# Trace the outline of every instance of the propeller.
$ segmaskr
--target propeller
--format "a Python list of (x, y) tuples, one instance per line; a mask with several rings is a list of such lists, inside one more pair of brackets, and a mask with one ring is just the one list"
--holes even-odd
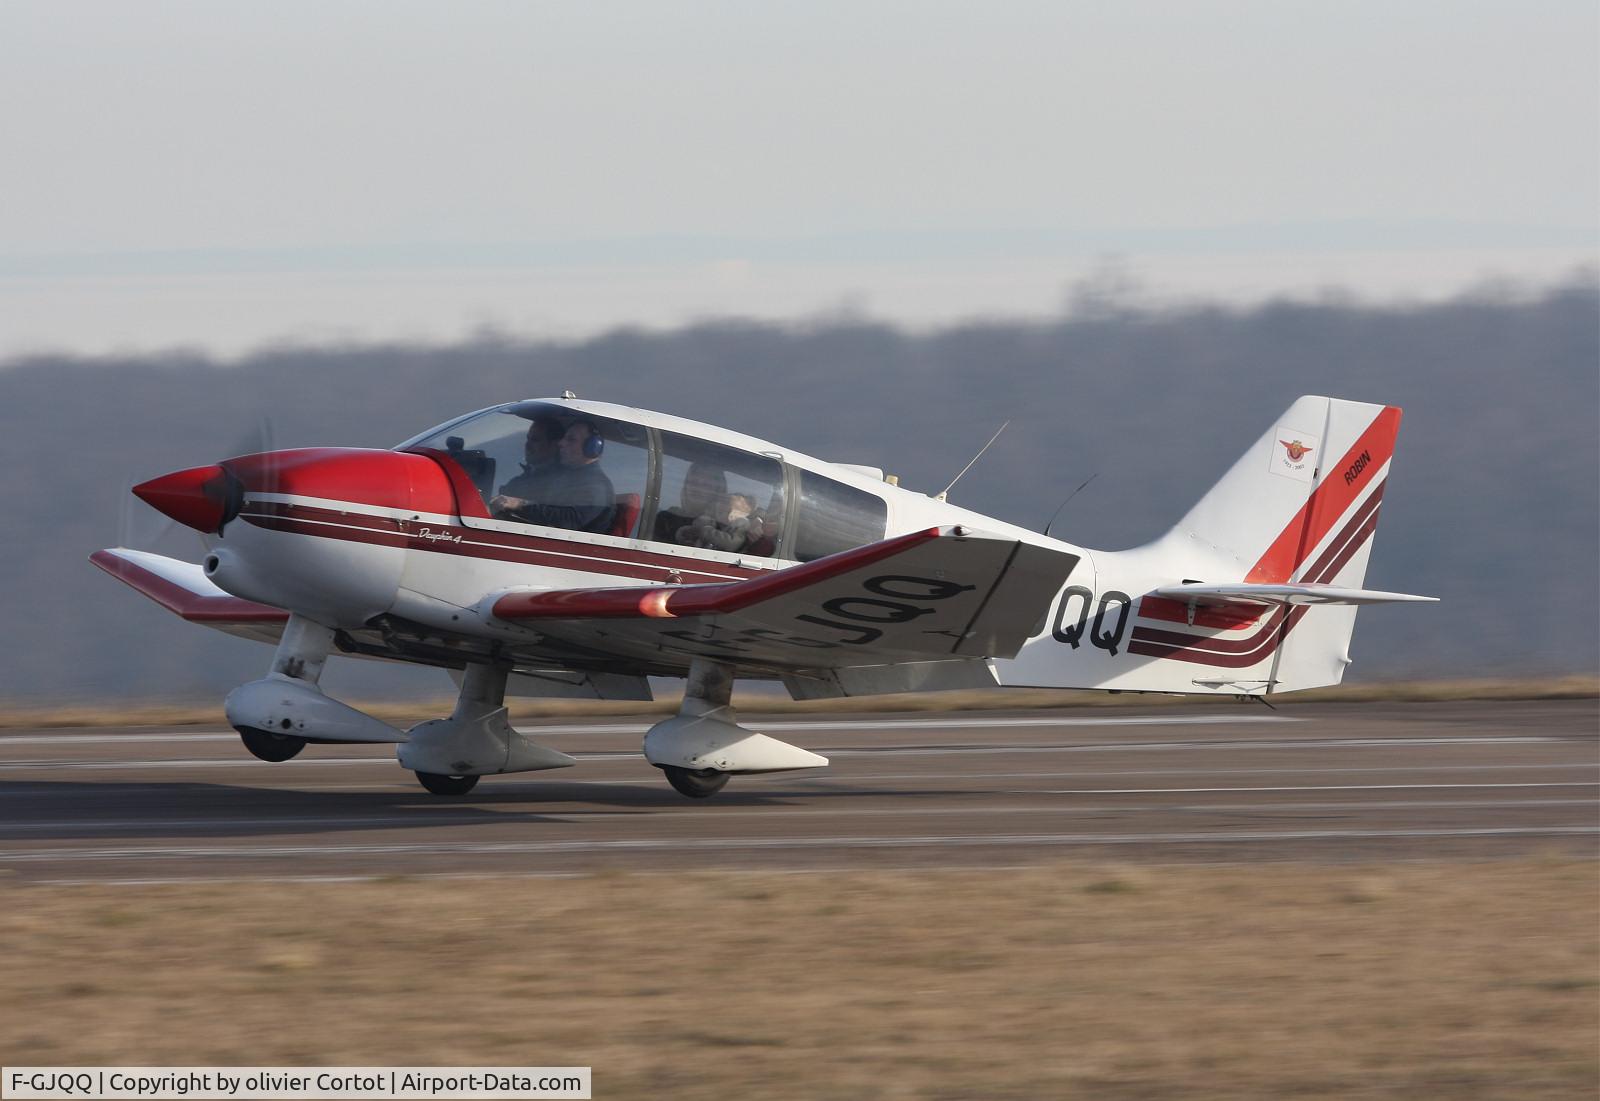
[(129, 475), (124, 478), (119, 503), (118, 529), (116, 546), (128, 549), (151, 550), (174, 530), (176, 521), (164, 515), (138, 498), (131, 490), (142, 479)]
[(232, 450), (225, 452), (224, 459), (256, 454), (270, 454), (276, 451), (273, 443), (274, 435), (272, 422), (265, 414), (257, 413)]
[[(150, 485), (143, 479), (130, 475), (124, 480), (119, 501), (118, 546), (129, 549), (152, 550), (168, 539), (178, 523), (177, 519), (141, 499), (133, 490), (136, 485)], [(274, 453), (272, 423), (265, 415), (257, 414), (247, 429), (225, 453), (225, 458)], [(237, 501), (228, 507), (227, 516), (237, 512)], [(271, 472), (271, 460), (266, 469)], [(202, 537), (202, 546), (207, 545)]]

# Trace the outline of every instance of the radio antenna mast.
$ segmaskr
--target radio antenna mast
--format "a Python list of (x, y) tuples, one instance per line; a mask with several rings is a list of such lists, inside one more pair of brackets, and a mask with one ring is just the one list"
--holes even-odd
[(1099, 476), (1097, 470), (1068, 495), (1057, 508), (1043, 529), (1043, 535), (1049, 536), (1051, 527), (1069, 502), (1080, 492)]
[(1009, 419), (1000, 426), (989, 440), (962, 469), (942, 491), (935, 495), (934, 499), (942, 502), (946, 501), (948, 493), (966, 472), (975, 464), (1011, 423)]

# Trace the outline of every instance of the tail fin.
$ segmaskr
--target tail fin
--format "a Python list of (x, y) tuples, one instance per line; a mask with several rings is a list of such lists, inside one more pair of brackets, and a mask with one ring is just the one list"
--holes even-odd
[(1051, 606), (1048, 623), (1013, 660), (994, 659), (994, 671), (1003, 685), (1161, 692), (1259, 695), (1340, 683), (1347, 663), (1357, 605), (1432, 599), (1361, 589), (1401, 417), (1399, 408), (1318, 397), (1299, 398), (1170, 532), (1150, 545), (1117, 552), (1088, 551)]
[[(1333, 579), (1305, 577), (1313, 552), (1350, 513), (1351, 506), (1375, 491), (1381, 495), (1401, 418), (1400, 408), (1312, 396), (1297, 399), (1192, 509), (1182, 518), (1162, 542), (1189, 546), (1204, 558), (1216, 557), (1241, 571), (1227, 580), (1276, 583)], [(1339, 577), (1358, 588), (1364, 569), (1364, 556), (1361, 571), (1349, 573), (1349, 563)]]
[[(1308, 395), (1297, 400), (1159, 543), (1176, 560), (1195, 564), (1186, 579), (1210, 583), (1329, 586), (1347, 590), (1361, 590), (1401, 417), (1399, 408)], [(1271, 692), (1339, 683), (1346, 665), (1356, 606), (1338, 601), (1332, 606), (1281, 607), (1269, 679)], [(1147, 654), (1202, 662), (1221, 647), (1212, 644)]]

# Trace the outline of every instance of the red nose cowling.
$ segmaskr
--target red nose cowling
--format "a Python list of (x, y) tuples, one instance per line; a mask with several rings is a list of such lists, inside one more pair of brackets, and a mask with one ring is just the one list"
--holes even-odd
[(203, 533), (215, 533), (237, 513), (239, 492), (237, 484), (220, 465), (210, 465), (170, 473), (134, 486), (132, 491), (136, 496), (172, 519)]
[(302, 448), (228, 458), (220, 464), (174, 472), (133, 487), (135, 495), (173, 519), (204, 533), (217, 533), (241, 514), (247, 496), (278, 494), (445, 515), (488, 516), (478, 491), (456, 464), (440, 451), (437, 456), (384, 450), (332, 448)]

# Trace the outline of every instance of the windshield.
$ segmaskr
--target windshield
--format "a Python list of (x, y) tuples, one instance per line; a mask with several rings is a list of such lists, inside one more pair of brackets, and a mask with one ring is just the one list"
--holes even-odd
[(454, 461), (478, 491), (491, 518), (504, 521), (626, 537), (634, 533), (648, 480), (650, 457), (648, 430), (640, 426), (541, 402), (521, 402), (460, 419), (402, 446), (407, 450), (426, 449)]
[(753, 452), (687, 434), (587, 413), (550, 402), (525, 400), (452, 420), (400, 446), (402, 450), (423, 450), (455, 468), (459, 494), (468, 481), (481, 498), (482, 510), (462, 508), (462, 523), (482, 527), (486, 520), (600, 534), (754, 558), (808, 561), (884, 538), (888, 507), (883, 497), (784, 462), (777, 452)]

